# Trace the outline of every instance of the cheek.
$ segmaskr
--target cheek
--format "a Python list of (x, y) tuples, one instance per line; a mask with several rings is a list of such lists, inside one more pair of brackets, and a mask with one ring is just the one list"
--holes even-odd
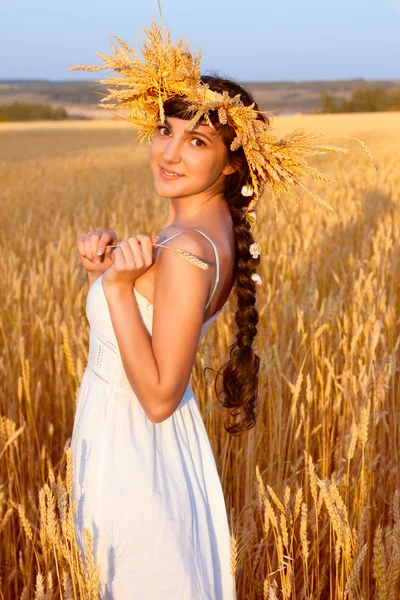
[(198, 178), (204, 181), (214, 181), (218, 177), (222, 170), (222, 166), (219, 161), (213, 152), (209, 152), (199, 153), (194, 154), (191, 160), (191, 171), (198, 174)]
[(163, 150), (162, 149), (162, 145), (155, 139), (154, 139), (151, 144), (149, 152), (150, 161), (153, 166), (160, 161), (159, 160), (159, 159), (162, 154)]

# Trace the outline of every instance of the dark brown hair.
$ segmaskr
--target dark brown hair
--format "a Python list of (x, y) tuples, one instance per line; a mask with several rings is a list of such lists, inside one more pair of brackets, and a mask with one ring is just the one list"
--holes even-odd
[[(235, 318), (237, 328), (235, 341), (229, 348), (229, 361), (222, 366), (217, 373), (215, 381), (215, 391), (218, 399), (225, 408), (230, 409), (230, 419), (233, 423), (225, 424), (226, 431), (233, 435), (240, 435), (255, 425), (257, 416), (256, 409), (258, 402), (258, 384), (260, 359), (253, 349), (253, 342), (256, 335), (259, 316), (256, 307), (255, 283), (251, 278), (260, 262), (259, 258), (252, 258), (249, 249), (254, 240), (249, 224), (244, 220), (244, 210), (249, 204), (252, 198), (241, 194), (242, 186), (251, 182), (249, 167), (242, 147), (232, 152), (229, 147), (236, 135), (234, 129), (228, 124), (221, 125), (216, 111), (210, 111), (210, 119), (228, 149), (230, 160), (240, 167), (232, 174), (225, 177), (224, 195), (230, 207), (234, 229), (236, 250), (234, 273), (235, 281), (233, 289), (236, 295), (237, 304)], [(255, 101), (251, 94), (236, 82), (217, 76), (204, 75), (201, 79), (203, 83), (207, 83), (210, 89), (220, 93), (227, 91), (231, 98), (239, 94), (244, 105), (249, 106)], [(164, 103), (165, 115), (189, 120), (194, 114), (188, 112), (188, 105), (184, 97), (175, 96)], [(217, 384), (218, 376), (222, 376), (222, 389), (218, 391)], [(269, 124), (267, 116), (260, 112), (258, 117)], [(255, 102), (255, 110), (260, 109)]]

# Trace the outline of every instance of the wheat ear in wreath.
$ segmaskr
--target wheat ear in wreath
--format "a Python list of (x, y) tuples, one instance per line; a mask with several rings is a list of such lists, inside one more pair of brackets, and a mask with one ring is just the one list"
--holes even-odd
[[(201, 269), (206, 270), (209, 268), (209, 265), (188, 251), (181, 249), (177, 249), (161, 244), (153, 244), (153, 246), (160, 246), (174, 251), (180, 254), (183, 258)], [(112, 245), (107, 245), (106, 248), (113, 248), (117, 247), (117, 243)]]

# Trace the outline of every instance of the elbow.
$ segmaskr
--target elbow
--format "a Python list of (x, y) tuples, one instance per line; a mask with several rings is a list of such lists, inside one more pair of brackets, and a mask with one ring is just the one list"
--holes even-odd
[(166, 420), (172, 415), (174, 411), (172, 410), (167, 411), (164, 406), (164, 408), (162, 409), (155, 410), (146, 413), (147, 417), (153, 424), (157, 424), (161, 423)]
[(147, 417), (150, 422), (151, 420), (151, 423), (156, 424), (162, 423), (167, 417), (163, 415), (157, 414), (151, 414), (147, 413)]
[(146, 411), (147, 418), (153, 423), (156, 424), (161, 423), (166, 420), (174, 413), (180, 402), (181, 398), (179, 400), (175, 399), (171, 399), (171, 396), (169, 396), (168, 400), (162, 401), (158, 400), (157, 405), (150, 410)]

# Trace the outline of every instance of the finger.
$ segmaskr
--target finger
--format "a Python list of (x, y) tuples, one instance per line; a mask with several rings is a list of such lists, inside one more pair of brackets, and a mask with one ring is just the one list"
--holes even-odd
[(94, 233), (96, 232), (91, 231), (86, 234), (84, 242), (85, 248), (85, 254), (87, 259), (92, 261), (93, 262), (92, 243), (92, 236), (97, 234)]
[(136, 268), (141, 269), (147, 264), (145, 258), (144, 254), (140, 245), (139, 240), (135, 237), (131, 237), (127, 239), (130, 246), (135, 262)]
[(147, 265), (151, 265), (153, 260), (152, 254), (153, 252), (153, 242), (151, 237), (147, 235), (139, 234), (135, 237), (138, 239), (142, 252), (144, 256), (145, 264)]
[(97, 252), (99, 241), (101, 237), (104, 232), (104, 229), (98, 229), (94, 232), (92, 232), (92, 237), (91, 235), (90, 241), (91, 251), (94, 262), (100, 262), (100, 258), (97, 256)]
[(88, 260), (92, 260), (93, 258), (91, 250), (91, 237), (93, 233), (94, 232), (88, 232), (85, 237), (84, 241), (85, 251), (85, 255)]
[(131, 270), (135, 269), (137, 265), (136, 264), (135, 258), (130, 245), (128, 241), (126, 240), (122, 240), (119, 244), (124, 256), (126, 268), (127, 270)]
[(108, 232), (110, 236), (110, 243), (115, 244), (117, 243), (117, 235), (114, 230), (109, 230)]
[(79, 253), (83, 256), (85, 256), (85, 245), (84, 241), (85, 239), (86, 233), (83, 233), (79, 235), (76, 242), (78, 249)]
[(124, 254), (120, 246), (118, 246), (114, 249), (113, 256), (113, 265), (116, 271), (120, 272), (126, 270), (126, 263)]
[(107, 244), (111, 243), (112, 244), (116, 242), (116, 235), (114, 232), (110, 231), (106, 231), (104, 232), (103, 232), (99, 240), (99, 241), (96, 252), (97, 255), (100, 256), (105, 252)]

